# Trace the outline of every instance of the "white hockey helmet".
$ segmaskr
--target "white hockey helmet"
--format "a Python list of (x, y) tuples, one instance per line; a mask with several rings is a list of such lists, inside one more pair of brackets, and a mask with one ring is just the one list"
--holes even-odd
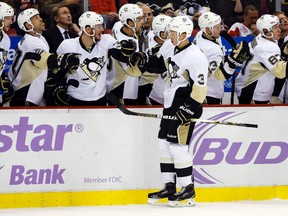
[(221, 23), (221, 17), (219, 15), (212, 12), (205, 12), (200, 16), (198, 20), (198, 24), (201, 30), (206, 33), (206, 28), (209, 28), (213, 33), (213, 27)]
[(5, 17), (10, 16), (14, 16), (14, 9), (8, 4), (4, 2), (0, 2), (0, 20), (4, 21)]
[(14, 9), (8, 4), (4, 2), (0, 2), (0, 21), (2, 21), (2, 23), (0, 27), (0, 31), (2, 28), (3, 30), (4, 24), (5, 17), (12, 16), (14, 16)]
[(142, 17), (144, 15), (143, 11), (138, 5), (134, 4), (126, 3), (128, 4), (125, 4), (120, 8), (118, 14), (119, 12), (119, 18), (122, 24), (124, 25), (128, 25), (128, 20), (130, 19), (134, 22), (134, 26), (136, 26), (137, 17)]
[(193, 30), (193, 23), (189, 17), (187, 16), (177, 16), (173, 18), (172, 18), (169, 24), (168, 25), (169, 30), (177, 32), (177, 35), (179, 38), (182, 33), (186, 33), (186, 38), (184, 40), (190, 37)]
[(169, 16), (162, 14), (155, 16), (152, 22), (152, 28), (154, 35), (160, 37), (162, 39), (160, 36), (160, 33), (163, 32), (168, 32), (169, 30), (168, 25), (170, 22), (172, 18)]
[(264, 14), (257, 20), (256, 25), (257, 28), (260, 32), (262, 36), (266, 37), (265, 33), (270, 32), (272, 32), (272, 27), (280, 23), (279, 18), (276, 16), (268, 14)]
[[(17, 21), (19, 28), (26, 32), (29, 32), (34, 30), (34, 27), (31, 21), (31, 18), (34, 16), (39, 14), (39, 11), (37, 9), (31, 8), (29, 8), (21, 12), (18, 16)], [(32, 25), (32, 30), (27, 30), (24, 24), (26, 23), (26, 22), (31, 25)]]
[(82, 14), (79, 19), (79, 25), (82, 31), (85, 31), (85, 27), (88, 26), (89, 26), (94, 29), (96, 25), (103, 25), (104, 23), (103, 17), (95, 12), (91, 11), (87, 11)]

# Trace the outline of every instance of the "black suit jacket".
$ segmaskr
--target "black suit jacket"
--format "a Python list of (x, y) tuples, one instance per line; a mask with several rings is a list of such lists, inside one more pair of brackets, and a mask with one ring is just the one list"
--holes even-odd
[[(50, 48), (50, 52), (52, 53), (56, 53), (56, 51), (58, 48), (60, 44), (64, 39), (58, 27), (54, 26), (49, 27), (47, 30), (42, 33), (43, 37), (45, 38), (48, 43)], [(70, 38), (75, 38), (79, 36), (79, 35), (70, 31), (69, 30), (69, 34)]]

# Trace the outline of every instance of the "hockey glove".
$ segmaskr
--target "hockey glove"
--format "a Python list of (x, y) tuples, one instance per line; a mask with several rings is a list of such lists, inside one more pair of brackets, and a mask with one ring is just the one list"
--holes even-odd
[(241, 41), (237, 46), (236, 48), (232, 50), (230, 54), (225, 56), (225, 61), (228, 62), (229, 66), (230, 67), (232, 68), (241, 67), (241, 66), (245, 60), (246, 61), (249, 58), (251, 58), (251, 54), (250, 52), (248, 43), (245, 41)]
[(202, 104), (199, 103), (190, 97), (184, 102), (184, 104), (179, 107), (177, 112), (176, 113), (177, 118), (181, 125), (185, 125), (190, 123), (191, 121), (191, 119), (198, 118), (202, 115)]
[(81, 54), (73, 53), (66, 53), (57, 56), (57, 63), (60, 70), (67, 69), (72, 69), (76, 70), (79, 66), (80, 65), (80, 61), (79, 56), (80, 58)]
[(135, 51), (137, 47), (137, 46), (135, 41), (131, 39), (127, 39), (129, 40), (122, 40), (120, 43), (121, 47), (121, 51), (124, 56), (131, 56)]
[(7, 90), (9, 89), (11, 85), (9, 79), (8, 81), (8, 76), (7, 78), (4, 74), (3, 76), (4, 72), (2, 75), (2, 77), (0, 77), (0, 90), (3, 92), (9, 91)]
[(156, 45), (152, 48), (148, 50), (148, 54), (150, 55), (154, 55), (157, 54), (162, 45), (163, 44), (158, 44)]
[(147, 62), (148, 58), (146, 54), (147, 53), (141, 52), (134, 52), (129, 58), (129, 65), (135, 67), (133, 66), (143, 67)]

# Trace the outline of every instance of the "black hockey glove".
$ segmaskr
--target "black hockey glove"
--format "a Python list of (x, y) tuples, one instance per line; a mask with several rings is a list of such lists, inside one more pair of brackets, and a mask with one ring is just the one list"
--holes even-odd
[(230, 67), (232, 68), (241, 67), (244, 61), (246, 61), (249, 57), (250, 59), (252, 54), (250, 52), (248, 43), (245, 41), (241, 41), (237, 46), (237, 47), (232, 50), (230, 54), (225, 56), (225, 61), (228, 62), (229, 66)]
[(4, 104), (10, 101), (14, 95), (15, 93), (15, 91), (12, 86), (9, 86), (8, 90), (3, 93), (2, 98), (2, 104)]
[(148, 54), (150, 55), (154, 55), (157, 54), (162, 45), (163, 44), (158, 44), (156, 45), (152, 48), (148, 50)]
[(80, 63), (80, 59), (78, 58), (82, 55), (75, 53), (66, 53), (57, 56), (57, 63), (60, 70), (67, 69), (72, 69), (76, 70), (79, 67)]
[(135, 66), (142, 67), (147, 63), (148, 58), (146, 54), (147, 53), (141, 52), (134, 52), (129, 58), (129, 63), (131, 66)]
[(122, 40), (120, 43), (121, 47), (121, 51), (124, 56), (131, 56), (135, 51), (137, 47), (137, 45), (135, 41), (131, 39), (127, 39), (129, 40)]
[(191, 122), (191, 119), (198, 118), (202, 115), (202, 104), (199, 103), (190, 97), (184, 102), (184, 104), (179, 107), (177, 112), (176, 113), (177, 118), (181, 125), (185, 125)]
[(3, 73), (1, 78), (0, 76), (0, 90), (3, 92), (8, 91), (8, 89), (9, 89), (11, 85), (10, 81), (9, 81), (7, 76)]

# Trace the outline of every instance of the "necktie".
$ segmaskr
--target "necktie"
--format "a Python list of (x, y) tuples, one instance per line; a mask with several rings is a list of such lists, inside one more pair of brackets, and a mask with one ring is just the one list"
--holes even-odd
[(68, 31), (64, 31), (64, 37), (65, 39), (69, 39), (69, 36)]

